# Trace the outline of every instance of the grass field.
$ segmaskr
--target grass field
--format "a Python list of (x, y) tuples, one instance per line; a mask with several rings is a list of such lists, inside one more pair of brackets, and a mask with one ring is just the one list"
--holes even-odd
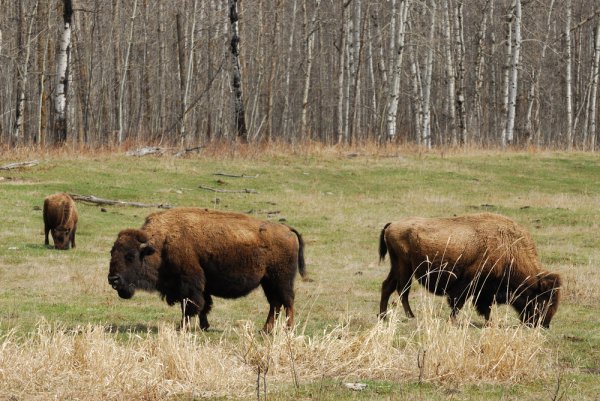
[[(423, 400), (599, 400), (600, 396), (600, 163), (597, 155), (556, 153), (465, 153), (445, 154), (387, 150), (362, 154), (323, 150), (310, 152), (229, 155), (203, 154), (178, 159), (171, 156), (134, 158), (121, 155), (20, 154), (0, 156), (0, 164), (38, 158), (39, 166), (0, 173), (0, 399), (257, 399), (257, 381), (260, 377), (260, 399)], [(120, 229), (141, 226), (145, 216), (157, 209), (78, 203), (80, 219), (76, 249), (60, 252), (43, 246), (42, 202), (46, 195), (61, 191), (110, 199), (177, 206), (200, 206), (247, 213), (267, 220), (284, 221), (301, 232), (306, 242), (307, 269), (314, 282), (296, 281), (296, 332), (277, 331), (267, 338), (259, 334), (269, 307), (260, 289), (238, 300), (215, 299), (208, 332), (178, 332), (179, 307), (168, 307), (156, 294), (138, 293), (132, 300), (121, 300), (106, 282), (110, 249)], [(549, 330), (523, 328), (510, 307), (495, 307), (491, 326), (482, 328), (483, 319), (467, 307), (457, 324), (448, 323), (449, 309), (444, 300), (414, 285), (410, 300), (417, 319), (408, 320), (398, 308), (388, 322), (377, 323), (380, 286), (389, 269), (388, 261), (379, 265), (377, 249), (379, 233), (385, 223), (407, 215), (447, 216), (484, 211), (503, 213), (531, 231), (546, 269), (563, 274), (563, 300)], [(258, 193), (222, 193), (207, 191), (199, 186), (229, 190), (254, 189)], [(347, 382), (367, 384), (365, 389), (356, 391), (343, 386)], [(217, 176), (217, 171), (245, 177)]]

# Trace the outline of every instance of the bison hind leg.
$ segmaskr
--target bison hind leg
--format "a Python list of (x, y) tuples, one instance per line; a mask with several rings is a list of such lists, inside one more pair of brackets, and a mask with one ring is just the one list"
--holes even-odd
[(262, 331), (267, 333), (271, 332), (278, 317), (282, 306), (285, 308), (286, 314), (286, 324), (288, 328), (292, 328), (294, 323), (294, 310), (293, 306), (294, 300), (294, 291), (292, 286), (282, 284), (276, 285), (267, 280), (262, 280), (261, 285), (270, 306), (268, 316)]

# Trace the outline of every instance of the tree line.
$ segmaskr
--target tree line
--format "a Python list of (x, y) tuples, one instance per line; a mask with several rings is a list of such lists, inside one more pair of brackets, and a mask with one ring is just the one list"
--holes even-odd
[(212, 141), (291, 142), (315, 141), (326, 144), (359, 144), (368, 141), (414, 143), (424, 147), (468, 146), (485, 147), (532, 146), (589, 150), (596, 150), (600, 53), (600, 7), (595, 0), (226, 0), (20, 0), (0, 0), (0, 143), (2, 147), (81, 145), (93, 147), (129, 143), (156, 143), (189, 148)]

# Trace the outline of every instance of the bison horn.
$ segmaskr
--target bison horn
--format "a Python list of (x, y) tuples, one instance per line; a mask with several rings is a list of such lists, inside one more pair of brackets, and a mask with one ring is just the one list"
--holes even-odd
[(142, 242), (144, 243), (141, 243), (139, 248), (140, 252), (140, 256), (142, 257), (146, 256), (151, 255), (156, 252), (156, 250), (152, 245), (147, 242)]

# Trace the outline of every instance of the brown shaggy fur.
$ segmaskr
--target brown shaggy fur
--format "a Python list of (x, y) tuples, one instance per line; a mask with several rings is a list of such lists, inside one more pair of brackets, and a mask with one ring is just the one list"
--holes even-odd
[(519, 313), (521, 320), (527, 324), (548, 326), (559, 304), (561, 281), (559, 275), (543, 270), (533, 240), (527, 231), (508, 218), (494, 214), (485, 213), (449, 218), (430, 218), (412, 217), (388, 224), (383, 229), (380, 236), (380, 260), (390, 251), (391, 270), (382, 285), (380, 308), (380, 317), (385, 315), (390, 295), (397, 290), (407, 317), (415, 317), (407, 301), (413, 276), (430, 291), (438, 295), (447, 295), (453, 318), (471, 295), (478, 312), (488, 320), (492, 302), (511, 304)]
[(49, 239), (48, 234), (51, 233), (55, 248), (64, 250), (69, 249), (69, 246), (76, 248), (75, 237), (77, 228), (78, 216), (77, 210), (74, 202), (70, 195), (63, 193), (52, 194), (44, 198), (43, 213), (45, 240), (45, 245), (49, 245)]
[(267, 332), (271, 330), (282, 306), (286, 309), (287, 325), (291, 327), (294, 322), (294, 280), (297, 270), (304, 277), (305, 272), (302, 237), (296, 230), (285, 225), (259, 220), (242, 214), (195, 208), (179, 208), (149, 215), (141, 229), (127, 229), (120, 232), (112, 249), (108, 282), (122, 298), (131, 298), (137, 288), (149, 291), (157, 290), (170, 306), (180, 302), (183, 314), (182, 326), (194, 315), (199, 315), (201, 329), (209, 328), (207, 317), (212, 305), (212, 296), (227, 298), (243, 297), (261, 285), (271, 307), (264, 328)]

